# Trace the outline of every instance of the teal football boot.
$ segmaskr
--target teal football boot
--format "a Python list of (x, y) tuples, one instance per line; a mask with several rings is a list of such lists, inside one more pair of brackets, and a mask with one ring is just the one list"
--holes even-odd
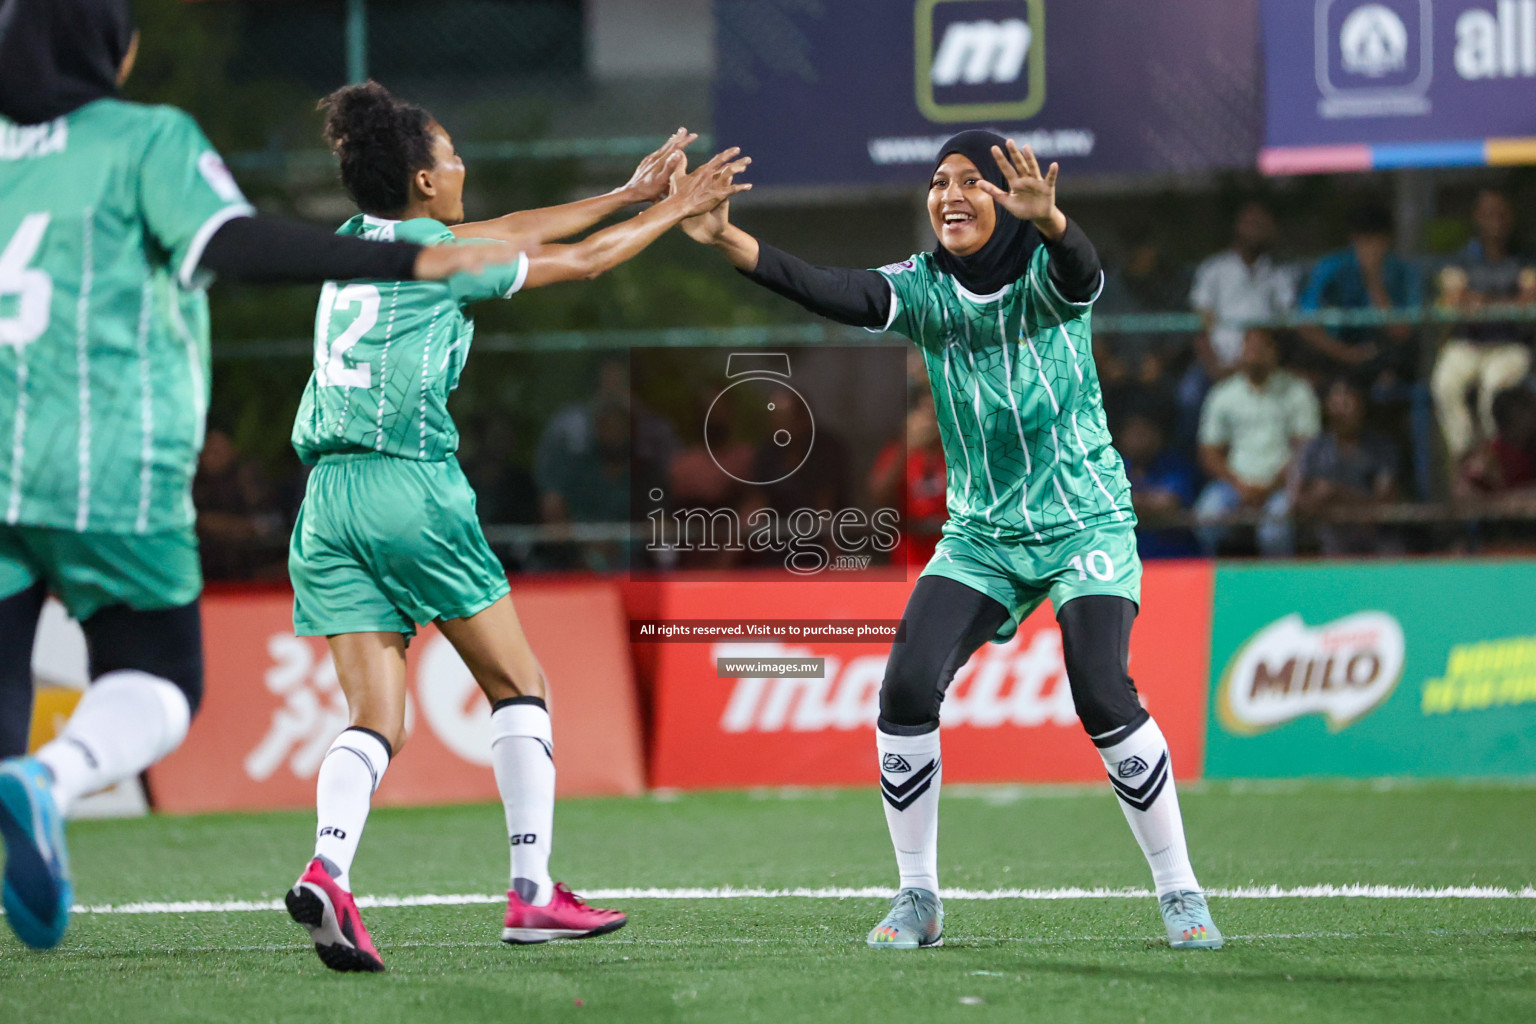
[(1213, 922), (1205, 896), (1196, 891), (1176, 891), (1159, 896), (1159, 902), (1170, 946), (1175, 949), (1220, 949), (1223, 944), (1222, 934)]
[(6, 850), (3, 887), (0, 897), (8, 924), (25, 945), (44, 950), (58, 945), (66, 929), (73, 898), (64, 833), (64, 821), (53, 799), (50, 774), (35, 758), (28, 756), (0, 760), (0, 834)]
[(886, 916), (866, 937), (867, 945), (873, 948), (912, 949), (942, 946), (943, 914), (942, 901), (936, 894), (924, 889), (904, 888), (897, 893)]

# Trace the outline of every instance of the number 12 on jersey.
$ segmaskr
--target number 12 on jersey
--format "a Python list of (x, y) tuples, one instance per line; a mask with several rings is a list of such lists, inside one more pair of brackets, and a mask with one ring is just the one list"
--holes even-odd
[[(368, 389), (372, 386), (371, 365), (365, 362), (347, 366), (347, 354), (377, 323), (381, 302), (380, 292), (375, 285), (356, 283), (342, 286), (330, 281), (323, 288), (319, 304), (315, 345), (315, 371), (317, 383), (322, 386)], [(330, 340), (331, 325), (336, 313), (346, 314), (354, 305), (358, 310), (355, 318), (334, 340)]]

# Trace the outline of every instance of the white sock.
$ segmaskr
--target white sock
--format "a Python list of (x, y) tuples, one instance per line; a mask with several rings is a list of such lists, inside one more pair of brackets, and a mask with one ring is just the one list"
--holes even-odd
[(1099, 750), (1129, 825), (1151, 868), (1158, 896), (1174, 891), (1196, 891), (1200, 888), (1190, 864), (1167, 743), (1155, 721), (1149, 719), (1127, 737)]
[(390, 747), (379, 735), (370, 730), (353, 727), (343, 731), (331, 745), (321, 763), (316, 785), (317, 829), (314, 857), (323, 858), (339, 887), (351, 892), (350, 872), (371, 806), (371, 798), (385, 774), (391, 757)]
[(167, 680), (141, 671), (125, 670), (103, 674), (87, 690), (59, 736), (39, 750), (37, 757), (51, 772), (54, 780), (53, 793), (61, 812), (67, 814), (71, 805), (80, 797), (135, 776), (176, 749), (185, 738), (191, 719), (190, 707), (182, 690)]
[(529, 904), (543, 906), (553, 897), (553, 883), (549, 871), (555, 798), (555, 768), (552, 756), (552, 723), (543, 701), (537, 698), (516, 698), (498, 703), (491, 715), (493, 770), (504, 808), (510, 846), (512, 888)]
[(930, 732), (915, 736), (898, 736), (876, 729), (877, 748), (880, 764), (880, 780), (886, 818), (900, 874), (900, 887), (924, 889), (937, 894), (939, 888), (937, 874), (938, 813), (942, 771), (939, 728), (935, 726)]

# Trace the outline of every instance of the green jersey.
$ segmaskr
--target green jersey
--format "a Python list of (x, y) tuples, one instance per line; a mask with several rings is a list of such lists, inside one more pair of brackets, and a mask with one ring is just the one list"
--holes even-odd
[(193, 523), (190, 486), (203, 440), (209, 373), (209, 330), (206, 300), (197, 267), (209, 238), (228, 220), (254, 212), (195, 122), (180, 110), (102, 98), (51, 122), (23, 128), (0, 118), (0, 506), (6, 524), (111, 533), (157, 533)]
[[(365, 281), (325, 284), (317, 310), (313, 372), (305, 390), (291, 436), (301, 460), (311, 464), (327, 453), (375, 452), (422, 461), (444, 461), (458, 449), (459, 435), (447, 409), (448, 395), (458, 384), (475, 328), (464, 308), (473, 302), (516, 294), (527, 276), (528, 259), (521, 254), (517, 260), (474, 275), (456, 275), (446, 281)], [(359, 214), (341, 227), (338, 234), (430, 245), (455, 241), (451, 231), (440, 222), (426, 218), (399, 222)]]
[(928, 252), (879, 269), (893, 291), (892, 315), (887, 327), (915, 341), (922, 351), (933, 393), (947, 467), (948, 530), (1011, 543), (1048, 543), (1103, 523), (1134, 523), (1129, 484), (1107, 428), (1091, 347), (1091, 301), (1075, 304), (1062, 297), (1047, 273), (1047, 249), (1037, 249), (1025, 277), (993, 295), (975, 296), (937, 268)]

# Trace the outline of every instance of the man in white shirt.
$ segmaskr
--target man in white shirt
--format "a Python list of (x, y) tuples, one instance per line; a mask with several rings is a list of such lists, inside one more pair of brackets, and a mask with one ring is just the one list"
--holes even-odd
[(1196, 355), (1208, 381), (1215, 383), (1235, 371), (1242, 356), (1245, 330), (1252, 323), (1270, 320), (1288, 311), (1295, 301), (1295, 283), (1292, 275), (1274, 263), (1268, 254), (1278, 230), (1273, 215), (1259, 202), (1249, 202), (1237, 213), (1232, 248), (1207, 258), (1197, 269), (1190, 297), (1191, 305), (1201, 316), (1205, 332), (1196, 339)]
[[(1202, 411), (1199, 433), (1200, 464), (1211, 480), (1193, 507), (1198, 520), (1211, 521), (1241, 509), (1262, 509), (1264, 517), (1256, 532), (1261, 555), (1285, 556), (1294, 550), (1287, 483), (1297, 453), (1320, 429), (1319, 403), (1310, 385), (1294, 374), (1279, 368), (1279, 349), (1271, 332), (1254, 328), (1245, 334), (1239, 371), (1212, 388)], [(1224, 526), (1206, 525), (1196, 531), (1205, 555), (1213, 558), (1228, 532)]]

